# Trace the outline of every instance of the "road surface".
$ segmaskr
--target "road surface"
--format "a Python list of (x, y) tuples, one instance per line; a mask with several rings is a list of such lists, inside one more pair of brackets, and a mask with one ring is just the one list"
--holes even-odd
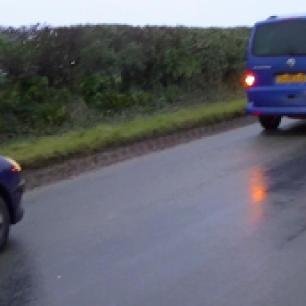
[(259, 126), (255, 124), (216, 135), (143, 156), (29, 192), (24, 199), (26, 214), (24, 221), (13, 229), (11, 242), (7, 251), (0, 255), (0, 305), (30, 306), (199, 306), (306, 306), (306, 123), (286, 121), (279, 132), (269, 135), (262, 133)]

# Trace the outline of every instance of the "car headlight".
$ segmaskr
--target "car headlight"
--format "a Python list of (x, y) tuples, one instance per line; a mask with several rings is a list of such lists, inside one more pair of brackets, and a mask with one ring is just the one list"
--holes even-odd
[(22, 170), (22, 168), (19, 163), (18, 163), (14, 160), (8, 157), (4, 157), (6, 161), (10, 164), (12, 168), (11, 167), (11, 171), (16, 172), (21, 172)]

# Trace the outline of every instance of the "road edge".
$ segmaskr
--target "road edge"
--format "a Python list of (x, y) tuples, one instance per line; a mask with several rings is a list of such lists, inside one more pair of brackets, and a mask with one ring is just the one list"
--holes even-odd
[(41, 167), (36, 169), (25, 169), (24, 176), (27, 182), (27, 190), (31, 190), (35, 188), (71, 178), (96, 169), (104, 167), (129, 159), (133, 158), (153, 152), (162, 150), (195, 140), (203, 137), (207, 137), (216, 134), (229, 130), (245, 126), (254, 123), (255, 119), (253, 117), (241, 116), (217, 123), (200, 127), (174, 132), (164, 136), (159, 136), (139, 141), (126, 145), (119, 146), (115, 148), (103, 150), (83, 156), (78, 156), (60, 161), (56, 161), (50, 165)]

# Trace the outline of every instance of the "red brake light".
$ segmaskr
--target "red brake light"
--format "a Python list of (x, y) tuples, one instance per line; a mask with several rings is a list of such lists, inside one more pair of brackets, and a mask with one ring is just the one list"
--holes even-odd
[(14, 172), (21, 172), (22, 170), (20, 166), (18, 165), (19, 166), (15, 165), (12, 165), (11, 171)]
[(5, 156), (6, 161), (10, 164), (11, 168), (11, 171), (14, 172), (21, 172), (22, 170), (21, 166), (14, 160), (10, 158), (6, 157)]
[(249, 71), (245, 73), (244, 82), (244, 86), (247, 88), (252, 88), (250, 87), (254, 86), (255, 82), (256, 82), (256, 78), (253, 72), (249, 72)]

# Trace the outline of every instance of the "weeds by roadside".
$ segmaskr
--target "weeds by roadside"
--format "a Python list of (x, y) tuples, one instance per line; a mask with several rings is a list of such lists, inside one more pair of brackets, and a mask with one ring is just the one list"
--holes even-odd
[(201, 105), (181, 108), (174, 112), (167, 112), (160, 114), (156, 114), (149, 116), (138, 116), (133, 119), (115, 124), (100, 124), (94, 127), (86, 129), (72, 131), (59, 135), (29, 139), (24, 141), (13, 142), (9, 144), (0, 146), (0, 153), (14, 158), (20, 162), (26, 167), (32, 168), (39, 167), (57, 160), (65, 159), (79, 154), (85, 155), (108, 148), (138, 141), (144, 139), (164, 135), (181, 130), (201, 126), (209, 125), (240, 116), (244, 113), (244, 100), (237, 100), (225, 103), (214, 103), (207, 105)]

